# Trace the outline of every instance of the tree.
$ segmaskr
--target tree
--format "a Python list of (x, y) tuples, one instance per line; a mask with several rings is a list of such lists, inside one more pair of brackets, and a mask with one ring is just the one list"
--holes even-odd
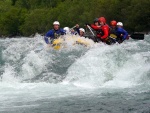
[(24, 21), (22, 17), (23, 17), (23, 12), (26, 12), (21, 9), (13, 8), (11, 9), (10, 10), (10, 11), (4, 13), (2, 17), (1, 15), (0, 22), (0, 29), (1, 35), (10, 36), (20, 35), (19, 27), (23, 22)]

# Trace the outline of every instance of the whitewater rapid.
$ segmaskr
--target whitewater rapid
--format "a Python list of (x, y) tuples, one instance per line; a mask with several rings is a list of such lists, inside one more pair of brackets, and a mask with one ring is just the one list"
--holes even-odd
[[(55, 50), (47, 47), (43, 40), (43, 36), (38, 35), (33, 38), (29, 38), (23, 37), (19, 38), (3, 39), (0, 40), (0, 95), (1, 104), (0, 109), (1, 112), (20, 112), (21, 108), (26, 112), (31, 109), (36, 113), (36, 110), (32, 108), (40, 108), (45, 110), (49, 108), (45, 106), (49, 105), (53, 113), (60, 111), (53, 108), (53, 102), (56, 103), (60, 100), (65, 102), (59, 105), (65, 106), (64, 105), (67, 99), (67, 98), (71, 98), (68, 102), (72, 102), (72, 98), (79, 98), (80, 96), (83, 100), (87, 98), (94, 98), (101, 97), (105, 93), (115, 93), (119, 91), (134, 95), (135, 94), (139, 94), (143, 92), (150, 92), (149, 85), (150, 87), (150, 35), (145, 36), (145, 40), (140, 41), (131, 39), (121, 44), (116, 44), (111, 46), (101, 43), (97, 44), (93, 44), (89, 48), (81, 45), (74, 45), (68, 44), (68, 46), (59, 50)], [(42, 107), (43, 103), (45, 105)]]

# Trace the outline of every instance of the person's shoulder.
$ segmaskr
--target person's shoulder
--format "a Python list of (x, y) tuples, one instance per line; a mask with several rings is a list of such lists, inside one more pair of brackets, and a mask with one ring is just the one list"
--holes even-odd
[(58, 30), (61, 32), (65, 32), (65, 30), (61, 28)]
[(46, 34), (46, 36), (49, 36), (53, 34), (53, 29), (49, 30)]
[(104, 26), (107, 27), (111, 27), (107, 24), (102, 25)]
[(119, 31), (123, 31), (124, 29), (120, 27), (118, 27), (117, 30)]
[(52, 29), (47, 32), (50, 33), (51, 33), (55, 30)]
[(123, 28), (118, 28), (118, 30), (124, 32), (128, 32)]
[(63, 29), (61, 27), (59, 30), (63, 31)]
[(108, 29), (111, 28), (107, 25), (103, 25), (102, 28), (104, 29)]

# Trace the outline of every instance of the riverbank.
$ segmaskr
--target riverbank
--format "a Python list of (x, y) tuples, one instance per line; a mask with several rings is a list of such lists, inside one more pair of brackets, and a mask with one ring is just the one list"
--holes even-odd
[[(115, 19), (116, 21), (120, 21), (124, 23), (124, 26), (127, 31), (150, 31), (149, 19), (150, 11), (149, 13), (150, 7), (150, 2), (146, 0), (138, 1), (133, 0), (127, 1), (113, 1), (103, 0), (87, 1), (81, 0), (79, 3), (78, 0), (64, 0), (50, 1), (52, 2), (40, 0), (42, 1), (32, 1), (12, 0), (2, 0), (4, 1), (0, 1), (0, 36), (8, 36), (12, 37), (18, 35), (18, 34), (22, 36), (31, 36), (31, 35), (36, 33), (37, 32), (40, 34), (45, 33), (50, 29), (52, 29), (52, 23), (56, 20), (58, 20), (61, 24), (62, 28), (67, 26), (71, 28), (73, 26), (78, 23), (83, 28), (85, 23), (93, 23), (93, 20), (103, 15), (107, 20), (108, 25), (110, 21)], [(109, 10), (105, 10), (108, 8), (109, 6)]]

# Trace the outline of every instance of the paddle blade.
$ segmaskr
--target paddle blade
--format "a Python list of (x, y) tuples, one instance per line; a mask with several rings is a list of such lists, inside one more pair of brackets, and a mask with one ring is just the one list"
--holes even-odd
[(133, 39), (140, 40), (144, 40), (144, 34), (136, 33), (134, 35), (133, 33), (130, 37)]

